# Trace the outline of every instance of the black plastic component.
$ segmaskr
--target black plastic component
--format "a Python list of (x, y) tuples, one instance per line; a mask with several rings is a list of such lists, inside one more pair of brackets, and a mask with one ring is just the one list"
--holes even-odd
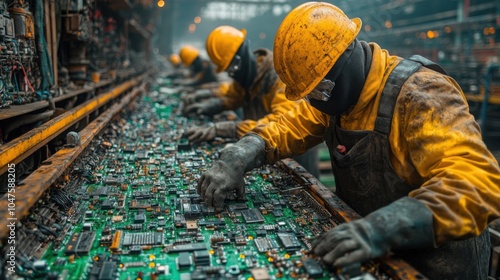
[(207, 250), (207, 245), (204, 243), (190, 243), (192, 244), (188, 244), (174, 245), (170, 250), (169, 248), (168, 253), (172, 253), (189, 252), (197, 251), (202, 250)]
[(292, 233), (285, 233), (281, 232), (277, 234), (279, 239), (284, 247), (286, 251), (295, 251), (300, 250), (301, 246), (301, 245), (297, 237)]
[(249, 209), (241, 211), (241, 213), (246, 223), (257, 223), (264, 222), (264, 218), (258, 209), (257, 209), (251, 208), (253, 209)]
[(116, 263), (107, 261), (105, 262), (104, 262), (101, 270), (100, 271), (98, 279), (101, 280), (112, 280), (116, 278), (112, 275), (115, 273), (116, 269)]
[(182, 252), (181, 254), (180, 252), (178, 259), (177, 258), (178, 267), (179, 269), (188, 268), (190, 267), (192, 263), (190, 255), (188, 252)]
[(267, 231), (266, 230), (262, 230), (260, 229), (255, 231), (258, 238), (259, 237), (265, 237), (267, 235)]
[(317, 261), (313, 259), (308, 259), (303, 262), (303, 266), (309, 276), (310, 277), (314, 278), (318, 278), (323, 276), (323, 269), (321, 266), (321, 264)]
[(146, 217), (144, 213), (138, 213), (140, 214), (136, 214), (134, 218), (134, 223), (144, 223), (146, 219)]

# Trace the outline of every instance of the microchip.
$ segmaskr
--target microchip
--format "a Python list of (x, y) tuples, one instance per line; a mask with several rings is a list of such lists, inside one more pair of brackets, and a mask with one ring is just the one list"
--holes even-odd
[(181, 269), (185, 268), (189, 268), (191, 265), (192, 264), (191, 257), (190, 253), (186, 252), (182, 252), (181, 254), (180, 252), (178, 259), (177, 257), (178, 268)]
[(191, 252), (201, 250), (207, 250), (207, 245), (204, 243), (193, 243), (189, 244), (185, 244), (175, 245), (167, 251), (169, 252), (167, 253), (172, 253)]
[(259, 253), (262, 253), (266, 252), (271, 249), (270, 243), (268, 238), (255, 238), (254, 241), (256, 246)]
[(131, 245), (129, 249), (131, 254), (139, 254), (143, 251), (142, 250), (140, 245), (133, 245), (132, 247)]
[(265, 268), (255, 268), (250, 270), (252, 276), (254, 280), (270, 280), (270, 276), (267, 269)]
[(188, 230), (192, 230), (196, 231), (198, 229), (198, 225), (197, 225), (196, 221), (186, 221), (186, 229)]
[(279, 239), (281, 243), (284, 247), (286, 251), (295, 251), (300, 250), (301, 246), (301, 245), (297, 237), (292, 233), (283, 233), (281, 232), (277, 234)]
[(281, 210), (273, 210), (272, 213), (275, 217), (282, 217), (283, 215), (283, 211)]
[(114, 203), (116, 203), (112, 200), (107, 199), (103, 201), (101, 207), (102, 210), (110, 210), (114, 208)]
[(112, 276), (116, 270), (116, 265), (114, 262), (106, 261), (105, 261), (102, 266), (101, 270), (100, 270), (98, 279), (101, 280), (111, 280), (116, 278)]
[(196, 266), (210, 266), (210, 255), (207, 250), (202, 250), (200, 251), (194, 251), (193, 254), (194, 258), (194, 262)]
[(323, 269), (318, 261), (317, 261), (313, 259), (308, 259), (303, 262), (303, 266), (309, 276), (310, 277), (315, 278), (322, 277), (323, 275)]
[(134, 223), (144, 223), (146, 219), (146, 217), (144, 213), (138, 213), (140, 214), (136, 214), (134, 218)]
[(159, 232), (142, 232), (140, 233), (126, 233), (124, 234), (122, 246), (140, 245), (159, 245), (163, 244), (164, 240), (164, 238), (163, 233)]
[(259, 229), (255, 231), (255, 232), (258, 237), (263, 237), (267, 235), (267, 231), (265, 230)]
[(236, 203), (234, 204), (229, 206), (229, 209), (233, 211), (239, 210), (243, 210), (248, 209), (248, 206), (244, 203)]
[(241, 211), (241, 213), (245, 221), (245, 223), (259, 223), (264, 222), (264, 218), (258, 209), (249, 209)]

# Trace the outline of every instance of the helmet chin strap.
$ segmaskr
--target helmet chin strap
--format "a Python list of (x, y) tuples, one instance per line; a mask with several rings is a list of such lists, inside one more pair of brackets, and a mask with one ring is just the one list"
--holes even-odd
[(335, 86), (332, 91), (329, 101), (310, 100), (311, 105), (322, 112), (331, 116), (338, 116), (346, 112), (350, 107), (355, 105), (358, 100), (364, 86), (371, 64), (371, 50), (361, 45), (366, 42), (361, 42), (356, 39), (347, 50), (343, 54), (325, 77), (325, 78), (335, 82)]
[(242, 60), (241, 69), (235, 72), (233, 79), (237, 82), (244, 88), (248, 91), (253, 83), (257, 73), (256, 66), (256, 58), (254, 54), (250, 51), (249, 46), (249, 41), (245, 40), (239, 48), (236, 54), (240, 56)]

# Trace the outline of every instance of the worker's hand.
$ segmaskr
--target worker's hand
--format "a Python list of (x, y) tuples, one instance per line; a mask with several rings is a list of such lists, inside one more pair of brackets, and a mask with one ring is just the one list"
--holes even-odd
[(414, 198), (404, 197), (368, 215), (365, 218), (337, 226), (328, 232), (320, 236), (317, 241), (313, 244), (313, 253), (322, 257), (324, 262), (335, 266), (342, 267), (353, 263), (364, 262), (384, 255), (395, 249), (432, 248), (434, 244), (433, 223), (432, 213), (424, 204)]
[(222, 210), (224, 206), (224, 200), (231, 192), (236, 191), (237, 199), (243, 199), (245, 194), (243, 175), (248, 171), (263, 164), (265, 156), (265, 142), (261, 137), (254, 135), (249, 135), (244, 137), (236, 143), (221, 150), (219, 160), (215, 162), (211, 168), (201, 176), (197, 186), (197, 190), (200, 195), (208, 206), (212, 206), (218, 211)]
[(210, 124), (205, 127), (194, 127), (187, 130), (183, 135), (183, 137), (187, 137), (191, 143), (199, 143), (205, 141), (213, 140), (215, 137), (232, 138), (236, 138), (236, 122), (232, 121), (226, 121), (224, 122), (218, 122), (214, 124)]
[(240, 164), (236, 167), (232, 161), (227, 162), (221, 160), (214, 163), (214, 165), (206, 172), (202, 175), (198, 183), (197, 190), (207, 205), (214, 207), (216, 211), (221, 211), (224, 207), (224, 201), (227, 195), (228, 195), (235, 191), (239, 201), (245, 198), (244, 171), (240, 168), (237, 167), (242, 165)]
[(187, 106), (196, 103), (214, 96), (212, 90), (210, 89), (200, 89), (198, 90), (197, 90), (193, 93), (187, 94), (183, 97), (182, 98), (182, 102), (183, 100), (185, 106)]
[(362, 219), (360, 220), (340, 225), (320, 236), (313, 246), (313, 253), (322, 257), (325, 263), (340, 267), (359, 262), (364, 262), (383, 255), (389, 252), (390, 246), (384, 242), (373, 243), (372, 229), (369, 223)]
[(193, 127), (184, 132), (183, 137), (187, 137), (190, 143), (199, 143), (204, 141), (208, 141), (213, 139), (217, 136), (216, 133), (215, 127), (213, 123), (211, 123), (211, 124), (205, 127)]
[(197, 103), (192, 104), (184, 108), (183, 114), (195, 113), (211, 116), (214, 115), (223, 111), (222, 103), (220, 99), (218, 98), (211, 98), (204, 101)]

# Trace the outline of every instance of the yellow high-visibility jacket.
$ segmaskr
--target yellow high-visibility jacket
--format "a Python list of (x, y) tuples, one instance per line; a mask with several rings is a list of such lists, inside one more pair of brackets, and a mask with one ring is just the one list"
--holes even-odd
[(276, 120), (283, 114), (293, 109), (297, 104), (302, 102), (291, 101), (286, 98), (284, 93), (285, 87), (284, 83), (278, 77), (274, 69), (272, 51), (265, 49), (259, 49), (254, 52), (257, 56), (257, 74), (252, 85), (248, 91), (243, 88), (239, 83), (235, 82), (231, 83), (226, 93), (222, 88), (218, 96), (222, 101), (224, 109), (229, 110), (233, 110), (242, 107), (244, 112), (244, 120), (237, 123), (237, 137), (240, 138), (250, 130), (258, 125), (265, 124)]

